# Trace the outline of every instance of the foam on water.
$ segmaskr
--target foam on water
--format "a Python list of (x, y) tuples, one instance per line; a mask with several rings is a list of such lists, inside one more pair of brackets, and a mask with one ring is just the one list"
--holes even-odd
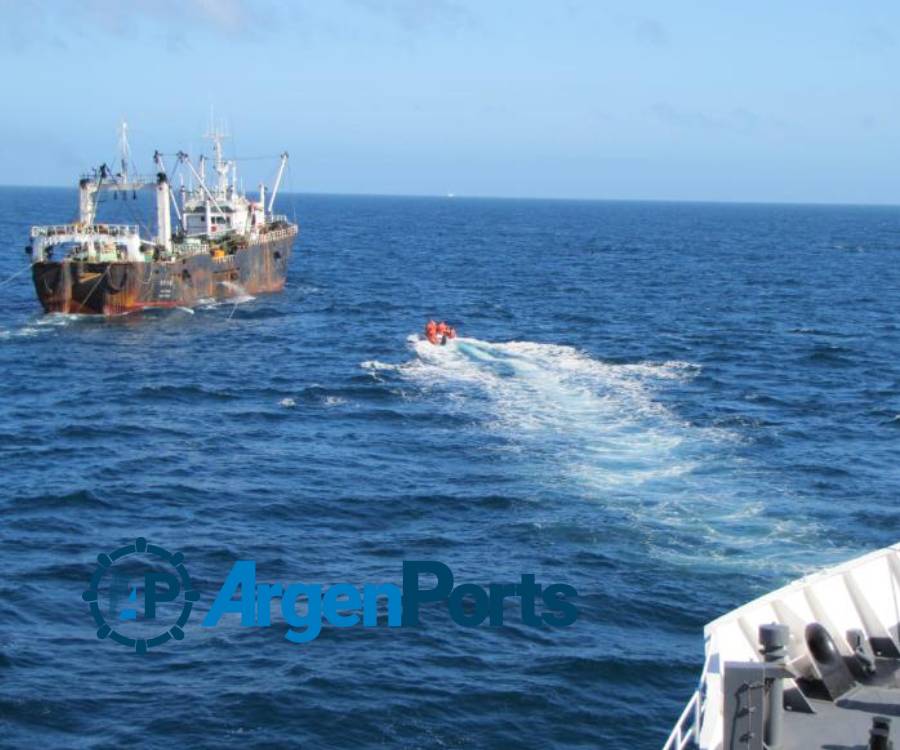
[(227, 281), (221, 281), (221, 285), (232, 292), (232, 296), (220, 302), (223, 304), (232, 304), (234, 305), (247, 303), (256, 299), (253, 295), (250, 295), (244, 287), (238, 283)]
[(95, 322), (103, 322), (102, 316), (67, 313), (47, 313), (33, 316), (16, 328), (0, 330), (0, 340), (32, 337), (61, 328), (76, 324)]
[(688, 428), (651, 396), (655, 382), (690, 377), (699, 369), (682, 362), (630, 365), (616, 365), (600, 362), (571, 347), (530, 342), (491, 343), (471, 338), (460, 338), (438, 347), (414, 336), (408, 340), (417, 358), (400, 366), (367, 361), (363, 366), (373, 371), (394, 370), (426, 391), (440, 390), (450, 408), (483, 410), (485, 395), (488, 400), (487, 428), (500, 431), (533, 450), (558, 458), (561, 451), (567, 459), (565, 471), (576, 470), (595, 486), (643, 483), (661, 474), (669, 476), (682, 474), (691, 470), (692, 462), (670, 461), (686, 438)]
[(361, 365), (380, 378), (393, 373), (417, 386), (422, 397), (432, 399), (436, 408), (471, 413), (481, 429), (493, 430), (522, 461), (522, 472), (530, 472), (532, 484), (542, 485), (549, 494), (561, 485), (586, 501), (599, 506), (626, 526), (667, 538), (655, 552), (680, 558), (697, 556), (729, 558), (737, 551), (755, 549), (759, 564), (766, 565), (772, 556), (757, 554), (762, 544), (785, 563), (796, 551), (789, 542), (817, 532), (813, 524), (800, 525), (768, 518), (764, 489), (740, 482), (740, 463), (730, 456), (741, 437), (727, 430), (691, 425), (661, 403), (664, 387), (696, 377), (701, 367), (682, 361), (617, 364), (602, 362), (572, 347), (524, 341), (497, 343), (462, 337), (438, 347), (415, 335), (407, 339), (415, 358), (399, 365), (370, 360)]
[(38, 317), (33, 321), (34, 325), (57, 327), (70, 325), (82, 321), (88, 321), (93, 319), (97, 319), (97, 316), (72, 313), (48, 313)]

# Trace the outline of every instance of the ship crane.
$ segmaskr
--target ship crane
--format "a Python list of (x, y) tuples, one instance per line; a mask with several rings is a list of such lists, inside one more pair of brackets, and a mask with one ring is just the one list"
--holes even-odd
[(134, 192), (148, 188), (154, 183), (142, 177), (113, 179), (109, 180), (107, 178), (111, 177), (108, 166), (104, 164), (92, 174), (83, 176), (79, 182), (79, 222), (85, 226), (93, 226), (96, 218), (98, 194), (102, 191), (130, 191)]
[[(179, 160), (187, 165), (191, 173), (197, 180), (203, 192), (206, 196), (206, 200), (204, 204), (205, 226), (207, 235), (211, 232), (212, 225), (211, 206), (215, 207), (217, 214), (222, 215), (225, 213), (208, 187), (205, 182), (202, 167), (204, 157), (200, 156), (201, 162), (201, 172), (195, 169), (188, 155), (181, 150), (178, 154)], [(183, 222), (183, 228), (186, 228), (186, 222)]]
[(288, 158), (288, 154), (285, 150), (280, 157), (280, 163), (277, 175), (269, 201), (268, 212), (271, 216), (273, 210), (275, 199), (281, 183), (284, 171)]

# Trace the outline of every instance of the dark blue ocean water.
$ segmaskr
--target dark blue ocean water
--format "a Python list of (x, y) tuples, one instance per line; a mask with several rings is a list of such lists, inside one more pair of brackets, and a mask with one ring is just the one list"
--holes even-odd
[[(107, 321), (41, 316), (27, 273), (0, 287), (0, 561), (0, 746), (91, 748), (145, 747), (658, 748), (693, 688), (701, 663), (705, 621), (806, 571), (900, 539), (900, 208), (561, 202), (296, 196), (282, 202), (303, 224), (285, 293), (195, 311), (158, 312)], [(192, 617), (185, 640), (141, 657), (99, 639), (81, 595), (101, 553), (141, 536), (183, 553), (205, 610), (235, 559), (256, 559), (261, 582), (398, 582), (403, 559), (435, 559), (450, 565), (459, 582), (507, 582), (533, 572), (541, 584), (568, 582), (579, 591), (580, 619), (567, 629), (525, 627), (512, 607), (504, 629), (458, 627), (441, 608), (427, 608), (420, 629), (326, 628), (313, 643), (290, 644), (281, 621), (266, 629), (241, 629), (234, 615), (210, 631)], [(28, 224), (69, 219), (77, 206), (73, 190), (0, 190), (0, 280), (24, 268)], [(464, 339), (442, 350), (410, 340), (430, 315), (453, 321)]]

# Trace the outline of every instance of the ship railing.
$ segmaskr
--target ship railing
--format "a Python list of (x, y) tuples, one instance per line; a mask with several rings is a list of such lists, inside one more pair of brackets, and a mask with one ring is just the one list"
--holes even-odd
[(210, 246), (209, 243), (203, 242), (191, 242), (187, 243), (181, 243), (173, 244), (172, 248), (173, 254), (183, 257), (201, 254), (209, 254), (210, 250)]
[[(146, 175), (129, 175), (126, 182), (121, 174), (117, 174), (107, 176), (102, 183), (102, 188), (110, 190), (120, 189), (123, 190), (130, 190), (134, 187), (138, 187), (151, 184), (156, 182), (156, 176)], [(90, 173), (82, 173), (79, 179), (98, 183), (101, 175), (97, 172)]]
[(74, 224), (33, 226), (30, 233), (31, 238), (44, 237), (51, 237), (57, 235), (102, 235), (115, 237), (120, 236), (131, 237), (139, 234), (139, 228), (133, 225), (99, 224), (89, 225), (74, 223)]
[(277, 215), (270, 215), (270, 223), (282, 223), (289, 224), (288, 216), (281, 214)]
[(296, 235), (298, 231), (296, 225), (289, 225), (285, 228), (273, 229), (269, 229), (259, 234), (259, 242), (266, 241), (266, 242), (279, 240), (291, 237)]
[(708, 656), (704, 664), (699, 685), (690, 698), (674, 726), (667, 740), (663, 746), (662, 750), (684, 750), (699, 747), (699, 742), (703, 711), (706, 703), (706, 688), (709, 659)]
[(128, 253), (118, 246), (114, 250), (101, 252), (88, 250), (83, 248), (76, 249), (66, 255), (67, 259), (85, 262), (107, 262), (112, 256), (117, 261), (129, 261)]

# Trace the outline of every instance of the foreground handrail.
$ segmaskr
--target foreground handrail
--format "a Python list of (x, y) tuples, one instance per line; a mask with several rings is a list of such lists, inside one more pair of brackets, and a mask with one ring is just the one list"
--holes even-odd
[(692, 695), (681, 714), (664, 745), (662, 750), (685, 750), (693, 746), (699, 746), (699, 742), (702, 714), (706, 697), (707, 676), (709, 665), (709, 656), (707, 655), (702, 670), (699, 685)]

